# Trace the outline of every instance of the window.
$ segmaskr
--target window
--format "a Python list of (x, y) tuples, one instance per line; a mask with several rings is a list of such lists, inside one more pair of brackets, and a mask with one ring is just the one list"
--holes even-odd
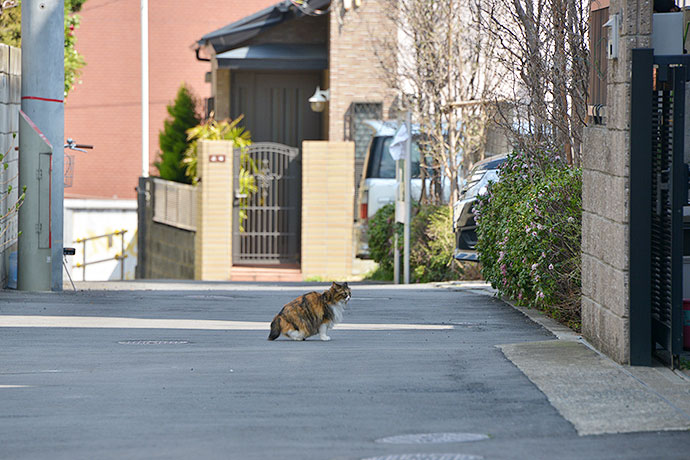
[(608, 34), (603, 24), (607, 22), (609, 18), (609, 0), (592, 0), (591, 4), (590, 25), (589, 31), (590, 39), (590, 49), (591, 61), (589, 81), (588, 114), (593, 120), (595, 124), (600, 122), (603, 111), (600, 109), (606, 105), (607, 89), (607, 50)]

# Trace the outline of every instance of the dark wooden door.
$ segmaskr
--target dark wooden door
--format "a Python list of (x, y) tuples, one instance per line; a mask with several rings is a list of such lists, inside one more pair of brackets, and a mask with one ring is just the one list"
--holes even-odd
[(243, 125), (251, 132), (253, 142), (274, 142), (300, 148), (303, 140), (321, 140), (321, 115), (312, 111), (308, 101), (320, 81), (320, 72), (298, 72), (236, 71), (231, 74), (231, 112), (233, 117), (245, 114)]

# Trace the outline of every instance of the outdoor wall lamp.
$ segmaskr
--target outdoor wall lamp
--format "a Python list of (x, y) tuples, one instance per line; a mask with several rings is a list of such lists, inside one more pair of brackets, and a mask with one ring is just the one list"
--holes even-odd
[(315, 92), (309, 99), (310, 106), (313, 112), (322, 112), (325, 108), (329, 100), (330, 96), (329, 90), (321, 90), (318, 85)]

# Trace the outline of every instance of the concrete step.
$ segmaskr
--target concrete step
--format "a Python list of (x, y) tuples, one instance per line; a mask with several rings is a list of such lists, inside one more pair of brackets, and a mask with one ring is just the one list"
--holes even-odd
[(254, 281), (277, 282), (299, 282), (303, 280), (301, 270), (295, 266), (277, 266), (232, 266), (230, 277), (231, 281)]

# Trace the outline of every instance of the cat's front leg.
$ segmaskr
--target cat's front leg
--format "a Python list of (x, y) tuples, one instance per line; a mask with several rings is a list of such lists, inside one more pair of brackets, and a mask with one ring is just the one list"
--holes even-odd
[(328, 341), (332, 339), (327, 335), (328, 327), (329, 323), (323, 323), (319, 328), (319, 335), (321, 340), (324, 341)]

